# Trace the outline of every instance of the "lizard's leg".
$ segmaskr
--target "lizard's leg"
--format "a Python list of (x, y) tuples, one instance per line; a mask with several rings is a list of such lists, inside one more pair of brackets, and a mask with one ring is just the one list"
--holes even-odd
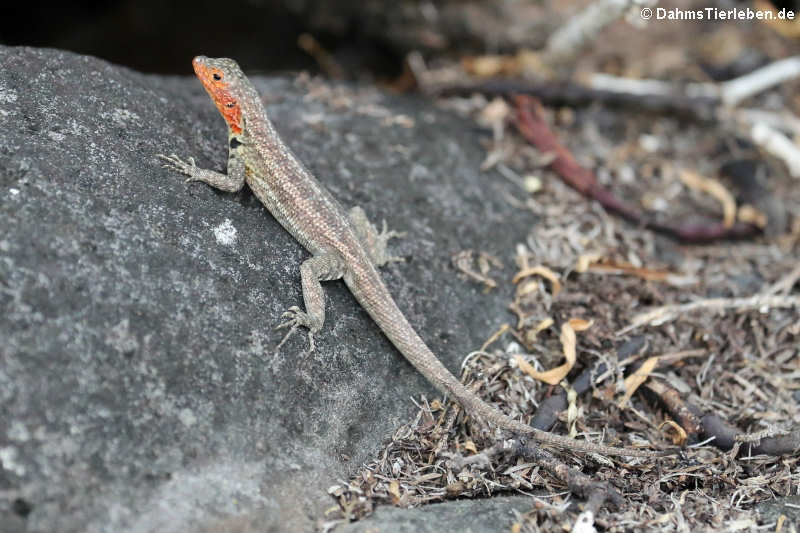
[(384, 219), (380, 233), (368, 220), (365, 213), (362, 208), (356, 206), (351, 209), (348, 214), (350, 220), (355, 230), (357, 236), (366, 250), (375, 266), (379, 267), (391, 262), (400, 261), (404, 261), (404, 258), (390, 255), (387, 250), (388, 241), (393, 238), (404, 237), (407, 233), (388, 230)]
[(302, 289), (305, 311), (296, 306), (291, 307), (282, 317), (289, 318), (275, 329), (290, 327), (290, 329), (275, 349), (280, 348), (294, 331), (301, 326), (308, 328), (309, 336), (310, 351), (314, 351), (314, 342), (313, 335), (322, 328), (325, 318), (325, 298), (323, 289), (320, 282), (339, 279), (344, 276), (346, 267), (340, 256), (334, 252), (315, 256), (303, 262), (300, 268)]
[(229, 192), (237, 192), (242, 188), (245, 182), (245, 165), (243, 159), (239, 156), (237, 148), (242, 145), (231, 142), (230, 147), (226, 174), (207, 169), (198, 168), (193, 158), (189, 157), (187, 163), (173, 154), (168, 156), (161, 154), (156, 155), (164, 161), (163, 166), (189, 176), (186, 182), (199, 181), (206, 183), (216, 188)]

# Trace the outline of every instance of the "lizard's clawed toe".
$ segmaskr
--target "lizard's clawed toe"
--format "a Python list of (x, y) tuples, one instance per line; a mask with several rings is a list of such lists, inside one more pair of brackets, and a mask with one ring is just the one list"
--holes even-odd
[(291, 319), (283, 323), (276, 327), (276, 329), (280, 329), (284, 327), (287, 327), (293, 323), (297, 320), (298, 315), (304, 314), (298, 306), (291, 306), (286, 312), (282, 313), (281, 318), (289, 318)]
[(276, 329), (282, 329), (288, 327), (295, 328), (302, 326), (312, 329), (312, 322), (308, 314), (300, 309), (298, 306), (292, 306), (287, 311), (282, 314), (282, 318), (286, 318), (287, 320), (277, 326)]
[(309, 330), (308, 334), (309, 344), (309, 353), (314, 352), (315, 350), (314, 335), (313, 331)]
[(407, 236), (407, 232), (403, 231), (389, 230), (387, 226), (385, 218), (382, 222), (382, 230), (377, 234), (378, 239), (384, 243), (388, 243), (388, 241), (394, 238), (403, 238)]
[(189, 157), (187, 162), (184, 161), (175, 154), (166, 155), (162, 154), (156, 154), (159, 158), (163, 160), (162, 167), (190, 176), (185, 182), (196, 181), (194, 177), (194, 170), (196, 166), (194, 158)]
[(276, 326), (275, 330), (289, 328), (289, 330), (277, 346), (276, 350), (280, 348), (300, 326), (309, 328), (308, 336), (309, 340), (309, 352), (315, 351), (314, 334), (319, 328), (315, 328), (309, 315), (297, 306), (292, 306), (287, 311), (282, 314), (282, 318), (289, 319)]

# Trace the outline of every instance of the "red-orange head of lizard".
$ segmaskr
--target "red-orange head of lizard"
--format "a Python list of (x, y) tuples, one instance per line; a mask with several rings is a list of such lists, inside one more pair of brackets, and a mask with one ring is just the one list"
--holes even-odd
[[(243, 128), (242, 110), (234, 92), (237, 79), (236, 72), (239, 68), (232, 60), (218, 59), (211, 59), (204, 56), (196, 56), (192, 62), (194, 71), (232, 131), (237, 134), (241, 133)], [(225, 63), (230, 61), (230, 65)]]

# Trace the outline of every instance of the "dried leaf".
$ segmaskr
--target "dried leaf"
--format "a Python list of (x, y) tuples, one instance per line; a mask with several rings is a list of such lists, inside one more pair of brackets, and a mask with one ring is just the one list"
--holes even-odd
[(682, 169), (679, 175), (682, 182), (689, 188), (703, 192), (712, 196), (722, 204), (723, 212), (723, 223), (724, 227), (728, 228), (732, 227), (736, 220), (736, 215), (737, 209), (734, 197), (721, 183), (713, 179), (702, 176), (695, 172), (686, 169)]
[(508, 323), (503, 323), (499, 328), (481, 347), (481, 351), (485, 351), (489, 346), (503, 335), (503, 334), (511, 329)]
[(539, 287), (538, 283), (532, 281), (528, 281), (519, 286), (517, 293), (517, 298), (522, 297), (534, 292), (538, 291)]
[(387, 491), (392, 497), (393, 503), (396, 504), (400, 503), (401, 497), (400, 488), (399, 484), (396, 480), (392, 480), (389, 484)]
[(781, 514), (778, 518), (775, 531), (776, 533), (780, 533), (787, 518), (785, 514)]
[(473, 75), (480, 77), (490, 77), (502, 74), (517, 73), (519, 70), (514, 57), (499, 55), (484, 55), (468, 57), (462, 60), (462, 65), (465, 71)]
[(674, 421), (672, 420), (665, 420), (659, 427), (660, 431), (665, 425), (669, 425), (674, 431), (671, 438), (674, 445), (678, 445), (682, 446), (687, 442), (688, 436), (684, 428)]
[(526, 332), (525, 338), (528, 343), (534, 343), (539, 333), (551, 327), (554, 323), (553, 319), (548, 317), (537, 324), (533, 329)]
[(656, 366), (659, 360), (658, 356), (648, 358), (633, 374), (625, 378), (624, 382), (625, 390), (625, 394), (618, 404), (620, 408), (623, 408), (641, 384), (647, 380), (650, 374)]
[(738, 221), (751, 224), (759, 228), (763, 229), (767, 226), (768, 220), (767, 215), (750, 204), (743, 204), (738, 211)]
[(468, 277), (484, 284), (487, 290), (497, 287), (497, 283), (487, 275), (491, 264), (502, 267), (502, 264), (496, 258), (479, 251), (477, 259), (479, 271), (475, 271), (473, 268), (474, 250), (467, 250), (463, 250), (453, 255), (451, 258), (452, 263), (457, 270)]
[(472, 58), (468, 61), (464, 61), (465, 70), (477, 76), (486, 77), (494, 76), (500, 73), (505, 69), (506, 63), (506, 58), (501, 56), (492, 56), (486, 55)]
[(521, 280), (529, 276), (538, 275), (546, 279), (551, 282), (553, 297), (557, 296), (561, 289), (561, 284), (558, 278), (558, 275), (550, 269), (541, 265), (537, 265), (537, 266), (526, 268), (517, 273), (511, 281), (516, 284)]
[(514, 359), (519, 369), (524, 372), (530, 375), (537, 373), (534, 367), (529, 363), (519, 354), (515, 354)]
[(573, 387), (565, 380), (561, 382), (562, 389), (563, 387), (567, 394), (567, 400), (568, 404), (567, 411), (567, 425), (569, 429), (568, 435), (572, 438), (577, 437), (577, 422), (578, 416), (577, 397), (577, 393)]
[(536, 371), (533, 367), (518, 355), (515, 358), (521, 370), (535, 379), (553, 385), (560, 383), (573, 367), (576, 360), (576, 338), (575, 331), (570, 324), (567, 322), (562, 325), (562, 330), (560, 338), (562, 343), (562, 348), (566, 359), (566, 363), (547, 371), (541, 372)]
[(692, 276), (679, 274), (665, 270), (637, 267), (627, 262), (605, 259), (597, 255), (586, 255), (579, 258), (575, 271), (583, 273), (588, 272), (599, 274), (623, 274), (632, 275), (648, 281), (665, 282), (675, 286), (683, 286), (696, 283), (697, 279)]
[(539, 333), (551, 327), (554, 323), (553, 319), (548, 317), (537, 324), (530, 332), (528, 338), (531, 341), (535, 340)]
[(669, 271), (636, 267), (626, 262), (620, 262), (608, 261), (606, 262), (593, 264), (589, 266), (589, 271), (596, 273), (621, 274), (628, 274), (636, 276), (648, 281), (666, 281), (671, 274)]
[(575, 332), (579, 332), (584, 331), (590, 328), (593, 324), (593, 320), (586, 320), (582, 318), (571, 318), (568, 322), (572, 328)]
[(578, 273), (582, 273), (586, 272), (591, 264), (599, 262), (603, 256), (597, 253), (590, 254), (580, 255), (573, 270)]

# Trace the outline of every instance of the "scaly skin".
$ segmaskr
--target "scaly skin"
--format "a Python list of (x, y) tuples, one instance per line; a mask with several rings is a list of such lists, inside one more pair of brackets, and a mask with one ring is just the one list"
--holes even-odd
[(378, 273), (377, 267), (396, 259), (386, 254), (386, 242), (399, 233), (384, 230), (379, 233), (368, 222), (362, 210), (354, 207), (348, 214), (333, 197), (313, 176), (282, 141), (268, 118), (259, 95), (234, 60), (214, 59), (198, 56), (192, 61), (195, 72), (227, 123), (229, 132), (228, 174), (197, 168), (192, 158), (187, 164), (176, 156), (158, 155), (166, 162), (165, 166), (189, 176), (188, 181), (201, 181), (225, 191), (236, 192), (246, 183), (269, 211), (313, 255), (300, 266), (305, 311), (293, 306), (284, 316), (288, 319), (280, 327), (291, 328), (288, 335), (300, 326), (308, 328), (310, 343), (313, 350), (313, 335), (323, 326), (325, 315), (324, 293), (320, 281), (343, 279), (356, 299), (400, 352), (438, 389), (456, 399), (469, 414), (477, 416), (501, 428), (528, 435), (541, 443), (571, 450), (609, 455), (653, 457), (670, 453), (611, 447), (568, 438), (536, 429), (512, 419), (487, 404), (455, 378), (437, 358), (413, 329), (397, 306)]

